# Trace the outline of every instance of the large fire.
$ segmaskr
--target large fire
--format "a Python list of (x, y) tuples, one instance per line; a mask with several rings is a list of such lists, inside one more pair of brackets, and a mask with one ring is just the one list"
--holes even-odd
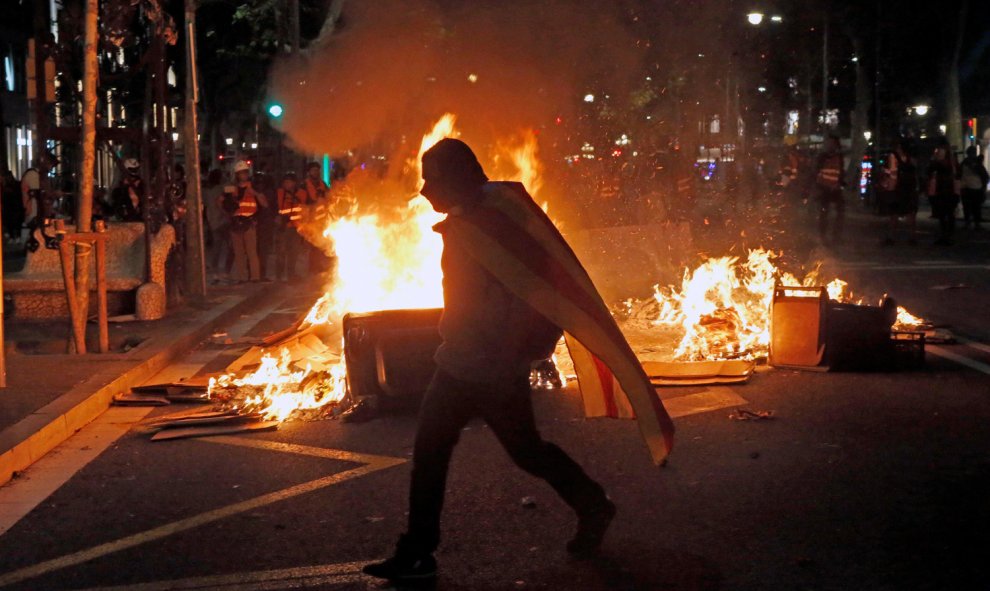
[[(302, 328), (338, 323), (347, 312), (442, 307), (441, 240), (431, 227), (442, 219), (419, 193), (422, 154), (442, 138), (457, 136), (455, 115), (445, 114), (422, 139), (417, 155), (409, 158), (406, 168), (417, 194), (396, 211), (360, 211), (360, 195), (350, 205), (348, 212), (329, 220), (321, 233), (336, 257), (336, 268), (325, 292), (307, 314)], [(769, 250), (751, 250), (743, 261), (738, 257), (709, 258), (692, 270), (686, 270), (679, 286), (656, 287), (652, 299), (626, 302), (619, 315), (624, 321), (623, 330), (631, 331), (633, 322), (647, 323), (647, 340), (658, 340), (661, 332), (673, 337), (673, 360), (702, 360), (761, 357), (769, 350), (771, 303), (774, 285), (817, 286), (823, 283), (818, 268), (800, 278), (781, 270), (774, 261), (779, 256)], [(256, 370), (245, 376), (226, 375), (211, 382), (211, 391), (243, 392), (235, 398), (245, 411), (262, 413), (267, 419), (284, 420), (298, 410), (317, 409), (344, 398), (346, 387), (343, 353), (316, 369), (304, 359), (294, 359), (286, 348), (276, 354), (264, 353)], [(502, 178), (521, 181), (535, 197), (543, 186), (535, 133), (527, 132), (514, 141), (498, 142), (485, 167)], [(837, 301), (852, 301), (845, 282), (837, 278), (827, 284), (828, 297)], [(916, 327), (924, 322), (900, 307), (896, 328)]]
[[(360, 195), (351, 205), (348, 213), (329, 220), (322, 233), (337, 260), (334, 273), (325, 292), (306, 315), (304, 326), (315, 326), (339, 322), (346, 313), (380, 310), (441, 307), (443, 303), (440, 261), (442, 241), (431, 227), (443, 219), (418, 192), (421, 187), (421, 160), (424, 153), (444, 137), (457, 137), (456, 116), (448, 113), (439, 119), (421, 141), (417, 154), (406, 162), (406, 168), (416, 187), (416, 193), (397, 211), (358, 211)], [(303, 360), (293, 360), (287, 349), (275, 355), (266, 352), (255, 371), (243, 377), (227, 375), (211, 382), (211, 391), (238, 390), (248, 393), (239, 400), (245, 410), (262, 413), (267, 419), (284, 420), (295, 411), (319, 408), (340, 400), (346, 392), (344, 359), (341, 354), (330, 371), (316, 372)], [(527, 130), (519, 138), (499, 142), (486, 167), (499, 173), (499, 177), (520, 182), (536, 197), (542, 186), (542, 169), (537, 156), (538, 148), (536, 134)]]

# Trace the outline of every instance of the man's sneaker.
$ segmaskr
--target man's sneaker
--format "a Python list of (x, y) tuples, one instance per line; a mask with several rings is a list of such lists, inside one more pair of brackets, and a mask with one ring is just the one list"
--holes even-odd
[(575, 556), (582, 557), (592, 554), (600, 547), (607, 530), (616, 513), (616, 507), (610, 500), (606, 499), (603, 505), (591, 512), (579, 516), (578, 528), (575, 537), (567, 543), (567, 551)]
[(397, 582), (407, 582), (428, 580), (436, 577), (437, 569), (436, 561), (432, 556), (414, 557), (398, 554), (381, 562), (368, 564), (361, 570), (366, 574), (374, 577)]

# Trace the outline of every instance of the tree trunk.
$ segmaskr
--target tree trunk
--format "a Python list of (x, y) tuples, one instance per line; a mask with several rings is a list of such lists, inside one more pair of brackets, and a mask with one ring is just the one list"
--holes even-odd
[(203, 298), (206, 294), (206, 283), (204, 261), (203, 206), (202, 202), (197, 115), (197, 92), (195, 42), (195, 22), (196, 0), (185, 0), (186, 40), (186, 95), (184, 121), (187, 190), (186, 234), (186, 259), (185, 263), (187, 288), (188, 293), (195, 298)]
[(959, 12), (958, 21), (955, 29), (953, 52), (947, 68), (946, 77), (946, 131), (947, 138), (954, 150), (964, 150), (965, 144), (962, 123), (963, 118), (959, 84), (959, 63), (964, 36), (968, 9), (968, 0), (962, 0)]
[[(76, 215), (77, 232), (91, 232), (92, 205), (95, 177), (96, 119), (98, 65), (97, 52), (99, 0), (86, 0), (85, 17), (83, 65), (82, 122), (80, 178)], [(89, 264), (92, 245), (80, 242), (76, 244), (75, 257), (75, 276), (78, 314), (75, 320), (77, 327), (84, 335), (89, 306)]]
[(867, 144), (864, 134), (868, 129), (869, 123), (869, 114), (872, 101), (873, 85), (871, 78), (871, 72), (865, 60), (865, 48), (861, 36), (855, 31), (848, 31), (854, 49), (854, 53), (858, 58), (855, 66), (855, 104), (851, 116), (851, 151), (846, 173), (849, 186), (858, 188), (862, 160)]

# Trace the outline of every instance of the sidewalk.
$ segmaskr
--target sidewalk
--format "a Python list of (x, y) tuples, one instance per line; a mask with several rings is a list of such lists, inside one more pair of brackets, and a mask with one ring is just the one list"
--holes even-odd
[(0, 485), (8, 481), (14, 473), (27, 467), (106, 410), (113, 396), (145, 381), (171, 362), (210, 336), (215, 329), (231, 322), (267, 301), (283, 287), (278, 284), (260, 284), (226, 288), (213, 288), (206, 304), (186, 304), (170, 310), (164, 320), (111, 325), (111, 354), (92, 353), (81, 356), (62, 353), (68, 328), (61, 324), (19, 323), (8, 326), (6, 338), (8, 388), (0, 390)]

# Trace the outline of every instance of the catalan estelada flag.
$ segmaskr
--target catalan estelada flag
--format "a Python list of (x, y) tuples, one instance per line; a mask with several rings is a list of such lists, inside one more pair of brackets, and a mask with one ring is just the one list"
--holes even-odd
[(442, 224), (444, 234), (451, 234), (488, 271), (511, 291), (564, 331), (578, 376), (587, 416), (634, 417), (655, 463), (662, 463), (672, 448), (674, 427), (652, 384), (581, 263), (549, 218), (528, 194), (520, 183), (492, 182), (484, 186), (485, 197), (479, 205), (466, 214), (449, 216)]

